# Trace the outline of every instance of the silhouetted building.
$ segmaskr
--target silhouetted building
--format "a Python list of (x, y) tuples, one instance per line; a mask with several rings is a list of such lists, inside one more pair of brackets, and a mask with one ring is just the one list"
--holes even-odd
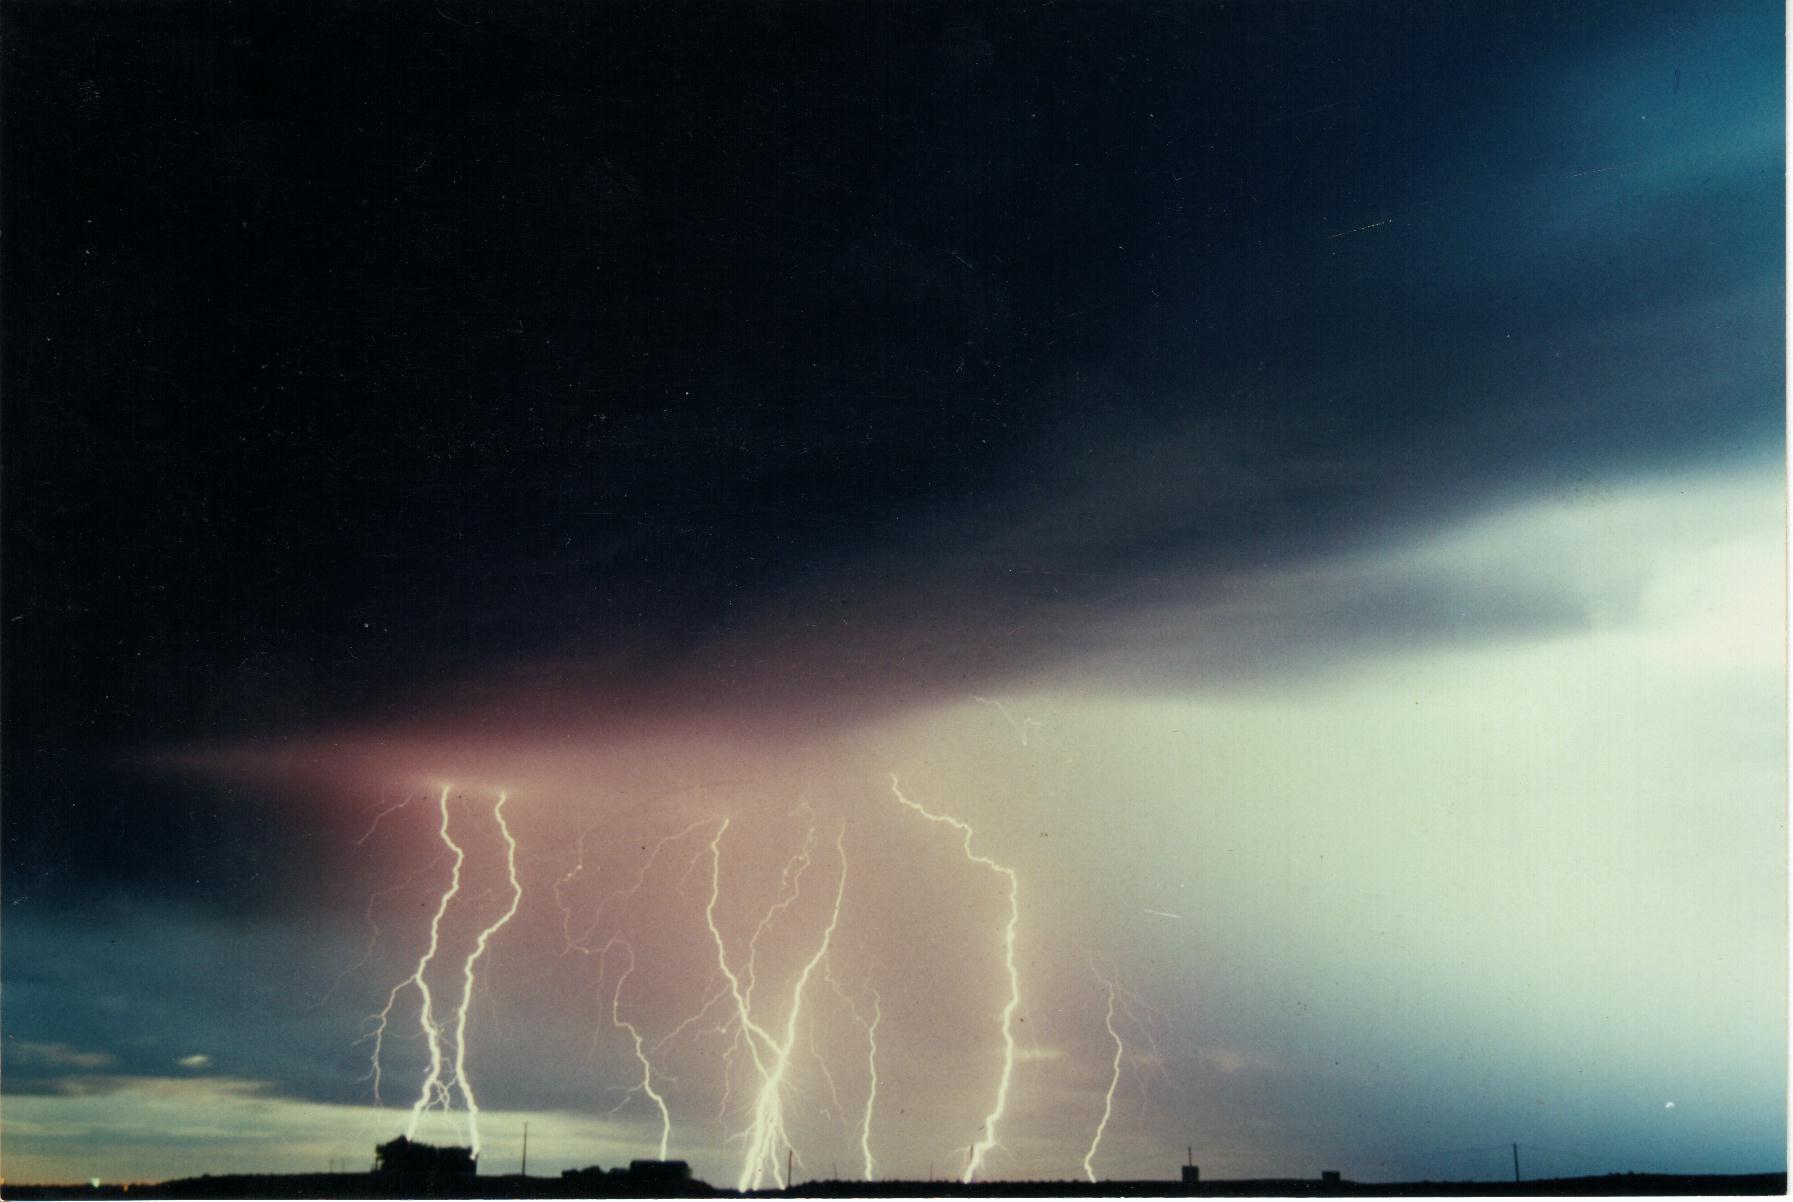
[(476, 1161), (470, 1148), (458, 1146), (441, 1147), (412, 1141), (403, 1135), (387, 1143), (376, 1146), (374, 1172), (384, 1174), (410, 1174), (440, 1176), (466, 1176), (476, 1174)]
[(1321, 1172), (1321, 1180), (1323, 1184), (1332, 1184), (1336, 1185), (1341, 1183), (1341, 1175), (1339, 1171), (1335, 1170), (1326, 1170)]
[(1200, 1173), (1199, 1166), (1192, 1164), (1182, 1165), (1182, 1184), (1187, 1185), (1195, 1185), (1200, 1183)]

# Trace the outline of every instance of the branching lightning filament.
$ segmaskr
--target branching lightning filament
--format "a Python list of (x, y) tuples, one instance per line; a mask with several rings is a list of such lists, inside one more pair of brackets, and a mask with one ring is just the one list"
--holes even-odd
[(1112, 1113), (1115, 1094), (1120, 1078), (1124, 1049), (1123, 1041), (1115, 1026), (1116, 998), (1116, 985), (1097, 973), (1092, 964), (1092, 971), (1106, 990), (1107, 999), (1105, 1027), (1115, 1047), (1110, 1079), (1105, 1096), (1103, 1112), (1083, 1161), (1084, 1174), (1092, 1184), (1096, 1181), (1093, 1163)]
[(438, 836), (452, 857), (449, 883), (438, 899), (430, 921), (427, 946), (409, 975), (391, 989), (384, 1005), (373, 1019), (372, 1081), (376, 1105), (380, 1100), (383, 1045), (394, 1007), (402, 993), (414, 987), (420, 997), (419, 1024), (426, 1045), (428, 1066), (405, 1128), (406, 1138), (414, 1138), (424, 1113), (435, 1107), (452, 1110), (453, 1090), (458, 1090), (466, 1111), (473, 1155), (477, 1157), (481, 1149), (477, 1101), (467, 1067), (469, 1017), (477, 980), (477, 967), (492, 939), (516, 914), (523, 894), (517, 868), (517, 844), (503, 813), (508, 796), (500, 792), (492, 813), (506, 848), (505, 866), (509, 892), (508, 906), (479, 932), (462, 965), (462, 990), (452, 1023), (453, 1048), (452, 1063), (448, 1062), (446, 1022), (438, 1016), (437, 1000), (429, 982), (430, 968), (442, 950), (444, 922), (462, 891), (467, 849), (455, 839), (451, 826), (450, 787), (444, 785), (438, 796)]
[(653, 1102), (659, 1111), (661, 1122), (658, 1156), (659, 1160), (666, 1160), (669, 1153), (671, 1133), (671, 1115), (666, 1100), (655, 1087), (653, 1067), (639, 1029), (633, 1022), (622, 1017), (620, 1011), (622, 992), (625, 984), (636, 968), (636, 961), (633, 946), (619, 937), (614, 937), (599, 952), (600, 966), (612, 948), (620, 948), (627, 958), (627, 965), (617, 977), (611, 999), (611, 1014), (613, 1026), (627, 1032), (632, 1042), (634, 1055), (641, 1069), (642, 1076), (637, 1088)]
[(430, 923), (428, 945), (412, 973), (390, 991), (384, 1008), (379, 1012), (372, 1055), (374, 1097), (378, 1103), (384, 1037), (392, 1009), (399, 995), (409, 986), (415, 986), (421, 998), (419, 1022), (426, 1042), (429, 1066), (417, 1100), (413, 1105), (406, 1136), (413, 1136), (423, 1111), (438, 1100), (447, 1105), (447, 1092), (442, 1083), (443, 1052), (441, 1030), (435, 1019), (434, 1001), (427, 979), (427, 971), (440, 948), (442, 920), (460, 889), (465, 850), (453, 840), (450, 828), (449, 786), (443, 786), (438, 799), (440, 818), (439, 837), (453, 855), (450, 883), (440, 897)]
[(511, 893), (507, 908), (491, 923), (479, 932), (474, 947), (463, 966), (463, 988), (456, 1021), (454, 1074), (465, 1106), (468, 1112), (472, 1151), (475, 1158), (479, 1156), (482, 1146), (478, 1122), (479, 1108), (466, 1067), (468, 1019), (476, 983), (476, 965), (485, 954), (492, 936), (513, 918), (520, 904), (522, 891), (516, 867), (517, 844), (502, 813), (508, 796), (501, 792), (494, 807), (494, 817), (506, 845), (506, 870)]
[[(595, 958), (599, 989), (608, 992), (609, 1026), (627, 1036), (637, 1069), (622, 1099), (647, 1098), (659, 1113), (658, 1158), (666, 1161), (672, 1149), (672, 1112), (659, 1053), (694, 1027), (724, 1039), (721, 1111), (741, 1150), (736, 1189), (789, 1188), (792, 1168), (803, 1164), (792, 1137), (793, 1106), (810, 1083), (827, 1087), (821, 1114), (858, 1145), (857, 1170), (867, 1182), (878, 1178), (873, 1136), (880, 1095), (880, 1035), (886, 1033), (883, 999), (867, 980), (848, 990), (834, 974), (849, 870), (843, 821), (834, 840), (839, 866), (829, 866), (812, 811), (799, 805), (802, 840), (770, 881), (772, 896), (747, 914), (723, 897), (723, 850), (735, 820), (725, 815), (696, 822), (658, 840), (632, 870), (593, 905), (573, 899), (576, 883), (596, 870), (586, 851), (601, 822), (584, 828), (551, 885), (563, 953)], [(403, 1134), (414, 1140), (426, 1115), (438, 1110), (466, 1135), (476, 1161), (482, 1151), (480, 1104), (469, 1069), (471, 1013), (490, 945), (518, 915), (524, 899), (518, 866), (519, 843), (507, 818), (508, 793), (497, 793), (490, 815), (503, 844), (503, 879), (488, 853), (466, 839), (467, 801), (443, 787), (437, 795), (439, 861), (449, 860), (448, 876), (431, 908), (426, 947), (371, 1021), (373, 1093), (379, 1102), (383, 1046), (402, 997), (415, 988), (426, 1065)], [(632, 930), (652, 868), (673, 845), (706, 828), (710, 881), (702, 913), (715, 956), (708, 984), (690, 998), (698, 1009), (662, 1035), (631, 1010), (659, 960)], [(989, 1154), (999, 1147), (1018, 1057), (1017, 1029), (1021, 1000), (1017, 945), (1020, 922), (1019, 880), (1016, 870), (989, 857), (971, 824), (908, 798), (893, 773), (888, 783), (894, 800), (932, 825), (947, 827), (973, 872), (987, 871), (999, 881), (1008, 908), (998, 938), (1005, 991), (997, 1014), (1001, 1058), (990, 1101), (966, 1151), (962, 1182), (968, 1185), (987, 1172)], [(1083, 1162), (1089, 1179), (1110, 1119), (1124, 1055), (1117, 1020), (1127, 1012), (1125, 991), (1097, 974), (1108, 990), (1106, 1026), (1117, 1047), (1103, 1113)], [(864, 1034), (846, 1044), (864, 1054), (864, 1075), (842, 1076), (830, 1033), (839, 1022)], [(702, 841), (692, 840), (692, 858), (678, 884), (701, 896)], [(453, 996), (442, 985), (451, 957), (461, 970)], [(841, 1003), (811, 997), (821, 977)], [(862, 1110), (852, 1082), (864, 1081)]]
[(786, 867), (780, 898), (759, 922), (749, 943), (749, 961), (739, 973), (730, 963), (726, 943), (714, 916), (720, 899), (721, 842), (731, 823), (724, 818), (711, 843), (712, 874), (710, 899), (704, 913), (717, 954), (717, 962), (733, 1002), (738, 1042), (745, 1044), (758, 1080), (746, 1129), (737, 1134), (745, 1148), (737, 1189), (759, 1189), (769, 1170), (779, 1189), (789, 1185), (777, 1153), (789, 1144), (785, 1123), (784, 1096), (809, 982), (826, 956), (839, 922), (847, 875), (843, 825), (837, 840), (840, 869), (828, 921), (814, 950), (801, 967), (792, 983), (782, 1033), (776, 1035), (756, 1018), (751, 999), (755, 977), (754, 957), (759, 940), (774, 917), (790, 909), (801, 892), (802, 879), (811, 864), (809, 848), (813, 840), (813, 827), (798, 855)]
[(859, 1130), (859, 1139), (863, 1165), (863, 1176), (866, 1181), (875, 1180), (876, 1164), (871, 1148), (870, 1137), (879, 1084), (877, 1031), (883, 1017), (880, 994), (868, 984), (865, 989), (871, 994), (872, 1016), (868, 1022), (858, 1004), (845, 990), (825, 962), (824, 969), (829, 984), (849, 1009), (860, 1026), (865, 1030), (868, 1044), (867, 1065), (868, 1082), (866, 1099)]
[(1003, 932), (1004, 961), (1009, 987), (1008, 998), (1001, 1012), (1000, 1024), (1004, 1047), (1004, 1056), (993, 1107), (985, 1119), (979, 1139), (972, 1145), (962, 1182), (970, 1184), (982, 1166), (986, 1154), (998, 1144), (998, 1124), (1006, 1110), (1016, 1054), (1016, 1043), (1013, 1030), (1014, 1018), (1020, 1004), (1019, 977), (1016, 960), (1016, 939), (1019, 922), (1018, 881), (1015, 871), (973, 850), (974, 829), (958, 819), (932, 812), (902, 793), (897, 775), (890, 774), (891, 791), (900, 803), (932, 822), (950, 827), (961, 833), (963, 851), (968, 860), (987, 868), (1008, 881), (1009, 917)]

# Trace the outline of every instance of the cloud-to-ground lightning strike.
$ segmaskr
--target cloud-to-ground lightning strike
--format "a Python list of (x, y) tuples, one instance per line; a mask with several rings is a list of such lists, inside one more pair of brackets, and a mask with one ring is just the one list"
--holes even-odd
[[(720, 844), (732, 821), (726, 817), (719, 825), (710, 845), (712, 871), (711, 892), (704, 916), (716, 949), (718, 966), (726, 981), (735, 1006), (734, 1020), (739, 1022), (738, 1038), (745, 1038), (749, 1053), (763, 1082), (768, 1073), (761, 1054), (761, 1040), (769, 1046), (773, 1041), (771, 1035), (753, 1021), (747, 999), (738, 976), (728, 962), (725, 943), (715, 918), (715, 912), (720, 896)], [(750, 1162), (744, 1166), (740, 1186), (744, 1190), (755, 1176), (756, 1165)]]
[(1121, 1037), (1114, 1024), (1116, 1005), (1116, 985), (1096, 972), (1092, 964), (1092, 972), (1106, 989), (1107, 999), (1105, 1026), (1114, 1044), (1114, 1054), (1110, 1079), (1105, 1096), (1103, 1112), (1083, 1161), (1083, 1169), (1088, 1180), (1094, 1184), (1096, 1180), (1093, 1163), (1113, 1110), (1114, 1096), (1119, 1082), (1125, 1049)]
[(867, 1096), (859, 1127), (859, 1137), (863, 1166), (863, 1178), (867, 1181), (875, 1180), (876, 1164), (871, 1148), (870, 1137), (879, 1084), (877, 1030), (882, 1020), (881, 995), (868, 982), (865, 987), (872, 997), (872, 1017), (868, 1023), (858, 1004), (833, 974), (831, 965), (824, 962), (824, 975), (837, 995), (852, 1013), (855, 1020), (866, 1032), (868, 1048), (867, 1055)]
[(384, 1037), (392, 1010), (400, 994), (409, 986), (415, 986), (421, 997), (420, 1026), (425, 1037), (429, 1058), (429, 1067), (417, 1101), (413, 1106), (406, 1135), (414, 1135), (421, 1114), (439, 1095), (445, 1097), (446, 1091), (441, 1085), (442, 1055), (441, 1031), (435, 1020), (433, 998), (427, 980), (427, 970), (440, 948), (442, 920), (460, 890), (465, 851), (452, 838), (448, 802), (450, 787), (444, 785), (439, 797), (439, 836), (453, 856), (450, 884), (440, 897), (430, 923), (428, 945), (412, 973), (392, 988), (383, 1009), (376, 1016), (371, 1059), (375, 1103), (380, 1104), (381, 1060)]
[[(575, 863), (552, 888), (565, 949), (596, 957), (600, 981), (610, 981), (610, 1025), (627, 1034), (641, 1075), (627, 1093), (646, 1095), (660, 1115), (659, 1158), (671, 1151), (672, 1112), (654, 1063), (658, 1049), (722, 1006), (719, 1034), (734, 1033), (724, 1082), (738, 1088), (737, 1070), (750, 1066), (753, 1085), (744, 1091), (745, 1126), (730, 1138), (743, 1144), (737, 1188), (788, 1187), (785, 1156), (794, 1153), (786, 1119), (804, 1041), (840, 1110), (836, 1079), (817, 1042), (817, 1015), (808, 995), (818, 974), (827, 979), (866, 1036), (865, 1107), (854, 1123), (864, 1179), (875, 1180), (878, 1166), (871, 1142), (879, 1092), (879, 1033), (883, 1017), (882, 998), (868, 983), (850, 994), (833, 975), (830, 952), (841, 921), (848, 871), (844, 823), (835, 839), (840, 864), (825, 923), (784, 981), (761, 980), (761, 948), (792, 915), (823, 905), (806, 879), (818, 868), (813, 823), (781, 872), (776, 896), (732, 950), (717, 917), (722, 904), (722, 846), (733, 819), (689, 824), (658, 841), (625, 884), (603, 897), (580, 933), (566, 890), (586, 869), (587, 830), (579, 837)], [(471, 904), (463, 899), (471, 853), (454, 830), (448, 787), (437, 797), (440, 816), (437, 833), (452, 868), (430, 918), (428, 945), (409, 974), (390, 991), (374, 1031), (373, 1076), (378, 1099), (381, 1047), (394, 1008), (405, 991), (415, 986), (420, 998), (419, 1024), (428, 1050), (428, 1067), (404, 1133), (414, 1139), (423, 1115), (438, 1108), (458, 1123), (463, 1108), (473, 1155), (481, 1153), (478, 1100), (468, 1070), (468, 1026), (481, 963), (493, 939), (517, 915), (524, 896), (517, 865), (519, 845), (506, 818), (507, 794), (499, 793), (492, 814), (504, 844), (509, 895), (502, 910), (476, 930), (461, 966), (461, 985), (452, 1014), (430, 985), (432, 970), (445, 955), (445, 931), (453, 916)], [(665, 848), (709, 823), (710, 892), (703, 910), (722, 984), (698, 1010), (656, 1043), (623, 1010), (623, 993), (641, 965), (636, 944), (623, 933), (624, 903), (638, 892)], [(963, 1181), (970, 1184), (983, 1171), (1007, 1111), (1018, 1050), (1015, 1026), (1021, 999), (1017, 954), (1019, 886), (1017, 872), (982, 853), (971, 825), (907, 798), (893, 773), (889, 784), (896, 801), (929, 821), (955, 830), (966, 861), (994, 873), (1005, 884), (1009, 911), (1000, 936), (1008, 991), (999, 1016), (1003, 1055), (992, 1104), (967, 1152)], [(1112, 1110), (1112, 1081), (1102, 1122), (1084, 1164), (1087, 1174)], [(1108, 1024), (1112, 1035), (1118, 1000), (1111, 985)], [(622, 971), (608, 970), (613, 956)]]
[(870, 1144), (871, 1129), (879, 1082), (877, 1070), (877, 1029), (882, 1020), (881, 998), (874, 989), (872, 993), (873, 1015), (872, 1021), (866, 1025), (868, 1040), (868, 1093), (861, 1128), (861, 1148), (863, 1159), (865, 1181), (875, 1180), (876, 1167)]
[(468, 1114), (472, 1153), (477, 1160), (482, 1146), (478, 1122), (479, 1109), (466, 1065), (468, 1019), (476, 983), (476, 965), (486, 952), (491, 938), (513, 918), (520, 904), (523, 891), (517, 873), (517, 844), (502, 814), (508, 794), (501, 792), (494, 807), (494, 817), (506, 845), (506, 868), (511, 894), (507, 908), (492, 922), (479, 932), (474, 946), (463, 965), (463, 988), (456, 1019), (454, 1076)]
[[(450, 1104), (447, 1089), (442, 1080), (443, 1059), (442, 1034), (434, 1016), (434, 1000), (427, 981), (427, 970), (440, 947), (441, 922), (461, 888), (462, 870), (466, 857), (464, 848), (454, 841), (450, 831), (449, 788), (444, 786), (439, 801), (441, 819), (439, 835), (454, 857), (449, 888), (443, 893), (431, 921), (429, 945), (409, 981), (415, 984), (421, 996), (420, 1023), (426, 1036), (429, 1053), (429, 1068), (407, 1124), (407, 1137), (414, 1137), (423, 1111), (439, 1098), (445, 1107)], [(379, 1054), (379, 1044), (376, 1040), (375, 1056)]]
[(850, 1002), (855, 1015), (865, 1026), (868, 1042), (868, 1090), (860, 1131), (860, 1143), (863, 1161), (864, 1180), (874, 1181), (876, 1168), (870, 1142), (872, 1122), (877, 1096), (879, 1081), (877, 1069), (877, 1029), (882, 1020), (881, 999), (875, 988), (872, 992), (873, 1017), (867, 1024), (859, 1013), (857, 1005)]
[[(632, 883), (605, 896), (598, 904), (583, 933), (576, 938), (571, 933), (572, 909), (563, 896), (563, 889), (584, 870), (585, 841), (598, 824), (587, 827), (578, 840), (576, 866), (557, 880), (552, 893), (561, 914), (561, 928), (564, 946), (563, 955), (576, 951), (597, 957), (601, 982), (610, 952), (620, 948), (627, 957), (627, 965), (613, 986), (610, 1010), (612, 1026), (629, 1035), (634, 1055), (642, 1070), (641, 1081), (627, 1092), (620, 1106), (636, 1093), (645, 1094), (655, 1105), (662, 1121), (658, 1155), (664, 1160), (670, 1152), (671, 1116), (669, 1105), (655, 1086), (652, 1055), (699, 1019), (717, 999), (713, 997), (705, 1006), (649, 1048), (638, 1026), (620, 1014), (622, 988), (637, 966), (634, 945), (622, 937), (619, 929), (622, 901), (637, 894), (645, 883), (649, 871), (667, 847), (705, 824), (700, 820), (659, 840), (638, 868)], [(604, 945), (594, 948), (590, 941), (608, 913), (612, 917), (608, 937)]]
[[(757, 1189), (765, 1163), (771, 1161), (775, 1175), (778, 1145), (785, 1142), (782, 1094), (786, 1072), (797, 1037), (797, 1027), (807, 985), (815, 969), (826, 954), (838, 925), (847, 875), (843, 826), (837, 845), (841, 867), (829, 921), (814, 953), (801, 969), (793, 986), (783, 1039), (774, 1047), (772, 1072), (764, 1076), (754, 1109), (754, 1121), (748, 1131), (748, 1147), (743, 1173), (744, 1180), (751, 1173), (753, 1187)], [(780, 1180), (781, 1189), (789, 1183)]]
[(671, 1133), (671, 1115), (665, 1098), (655, 1089), (652, 1063), (647, 1053), (641, 1033), (633, 1022), (622, 1018), (620, 1011), (620, 1000), (624, 985), (636, 968), (636, 960), (633, 945), (618, 937), (614, 937), (599, 953), (600, 965), (612, 947), (620, 947), (627, 957), (627, 966), (618, 976), (612, 993), (611, 1012), (613, 1025), (627, 1033), (632, 1041), (634, 1054), (643, 1071), (639, 1089), (657, 1106), (661, 1119), (661, 1131), (657, 1157), (663, 1161), (668, 1158)]
[[(802, 849), (785, 870), (786, 892), (762, 918), (749, 945), (749, 961), (739, 973), (729, 962), (726, 944), (714, 917), (720, 897), (720, 848), (731, 821), (724, 818), (711, 842), (712, 875), (711, 894), (704, 914), (716, 949), (718, 965), (735, 1006), (731, 1022), (738, 1023), (737, 1039), (745, 1042), (759, 1081), (748, 1127), (737, 1136), (746, 1145), (737, 1189), (759, 1189), (769, 1169), (779, 1189), (789, 1185), (779, 1163), (779, 1146), (788, 1146), (784, 1115), (784, 1092), (809, 981), (826, 956), (839, 922), (847, 875), (843, 827), (836, 841), (841, 865), (829, 919), (815, 949), (794, 978), (781, 1038), (755, 1019), (751, 1003), (754, 975), (753, 954), (759, 939), (774, 916), (789, 909), (800, 894), (802, 877), (811, 863), (808, 849), (813, 839), (813, 827)], [(747, 974), (748, 984), (743, 987), (741, 973)]]
[(429, 970), (441, 951), (444, 922), (462, 890), (467, 851), (453, 836), (449, 801), (451, 786), (443, 786), (438, 796), (439, 815), (438, 836), (452, 857), (450, 881), (439, 897), (430, 921), (428, 944), (410, 974), (389, 991), (384, 1007), (373, 1017), (372, 1081), (375, 1100), (379, 1105), (384, 1040), (397, 999), (406, 989), (414, 987), (420, 998), (419, 1023), (428, 1051), (428, 1067), (405, 1129), (406, 1138), (414, 1138), (423, 1114), (434, 1107), (452, 1110), (452, 1088), (458, 1089), (468, 1116), (470, 1140), (475, 1158), (481, 1150), (477, 1100), (467, 1068), (467, 1032), (479, 961), (484, 957), (493, 936), (513, 919), (521, 903), (522, 889), (517, 867), (518, 846), (503, 813), (508, 796), (501, 792), (494, 806), (494, 817), (506, 847), (506, 872), (511, 894), (506, 909), (479, 931), (462, 966), (462, 990), (452, 1026), (453, 1058), (449, 1065), (445, 1047), (449, 1033), (437, 1013), (437, 1002), (429, 981)]
[(963, 851), (968, 859), (989, 869), (1007, 880), (1009, 887), (1010, 916), (1004, 930), (1004, 958), (1010, 993), (1001, 1013), (1001, 1029), (1004, 1045), (1004, 1057), (994, 1104), (984, 1122), (981, 1136), (972, 1146), (961, 1182), (971, 1184), (982, 1165), (985, 1155), (998, 1144), (997, 1126), (1006, 1110), (1016, 1054), (1013, 1022), (1020, 1003), (1019, 975), (1016, 960), (1016, 940), (1019, 923), (1018, 879), (1014, 871), (973, 850), (974, 828), (960, 820), (932, 812), (902, 793), (897, 775), (890, 775), (891, 790), (897, 801), (935, 823), (949, 826), (961, 833)]

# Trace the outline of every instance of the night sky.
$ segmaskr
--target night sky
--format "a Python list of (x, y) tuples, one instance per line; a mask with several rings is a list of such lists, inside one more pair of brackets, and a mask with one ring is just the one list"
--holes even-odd
[[(987, 1136), (981, 1177), (1170, 1176), (1191, 1144), (1207, 1175), (1501, 1176), (1517, 1140), (1541, 1173), (1784, 1169), (1787, 1059), (1783, 10), (1775, 4), (1267, 3), (17, 3), (0, 6), (2, 651), (5, 1174), (17, 1181), (356, 1165), (405, 1125), (427, 1064), (416, 991), (398, 991), (375, 1108), (367, 1021), (416, 966), (451, 867), (437, 824), (451, 815), (467, 873), (429, 979), (450, 1008), (475, 937), (506, 905), (500, 794), (518, 840), (519, 906), (478, 963), (465, 1076), (478, 1084), (489, 1172), (513, 1167), (524, 1118), (539, 1171), (653, 1155), (663, 1126), (621, 1019), (655, 1042), (672, 1152), (721, 1185), (745, 1171), (764, 1050), (723, 1001), (674, 1038), (759, 947), (755, 1021), (795, 1030), (781, 1133), (808, 1175), (956, 1175)], [(1004, 1063), (1004, 924), (1012, 901), (1017, 964), (1006, 1107), (990, 1122)], [(462, 1094), (418, 1133), (460, 1139)]]

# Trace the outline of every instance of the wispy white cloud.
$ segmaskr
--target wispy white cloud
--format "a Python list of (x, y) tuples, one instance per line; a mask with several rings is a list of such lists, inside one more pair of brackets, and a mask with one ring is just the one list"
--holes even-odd
[(116, 1056), (103, 1050), (80, 1049), (63, 1042), (8, 1041), (4, 1045), (4, 1059), (8, 1068), (26, 1067), (49, 1071), (92, 1071), (110, 1067), (116, 1063)]

